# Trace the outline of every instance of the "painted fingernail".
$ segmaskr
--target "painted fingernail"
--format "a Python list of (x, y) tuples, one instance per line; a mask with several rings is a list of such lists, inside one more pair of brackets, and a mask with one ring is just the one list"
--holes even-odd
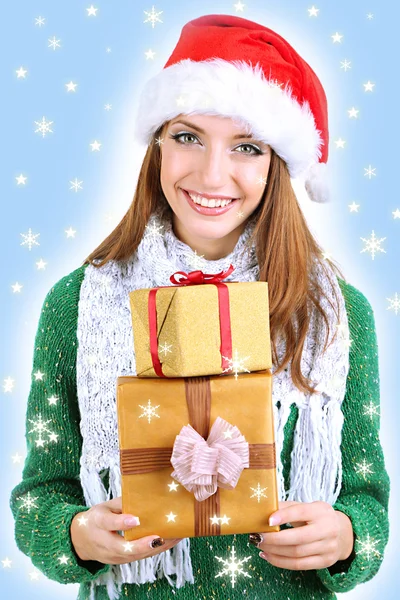
[(281, 520), (281, 519), (279, 515), (274, 515), (269, 518), (269, 525), (271, 526), (275, 525), (280, 524)]
[(262, 552), (258, 555), (262, 558), (266, 560), (270, 559), (269, 558), (269, 555), (264, 553), (265, 552)]
[(163, 538), (155, 538), (150, 544), (151, 547), (154, 548), (158, 547), (164, 544), (165, 542)]
[(133, 516), (133, 517), (126, 518), (124, 521), (125, 525), (130, 526), (135, 526), (140, 524), (140, 522), (139, 517), (137, 517)]
[(249, 535), (249, 541), (252, 545), (256, 546), (261, 542), (263, 541), (263, 537), (258, 533), (252, 533), (250, 534)]

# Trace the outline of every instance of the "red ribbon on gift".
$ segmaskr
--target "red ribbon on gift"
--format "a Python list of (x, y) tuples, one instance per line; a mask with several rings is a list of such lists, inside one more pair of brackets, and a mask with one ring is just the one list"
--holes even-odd
[[(218, 290), (219, 313), (221, 345), (220, 344), (221, 364), (223, 370), (231, 368), (228, 362), (232, 360), (232, 336), (230, 319), (229, 296), (227, 285), (221, 281), (229, 276), (235, 268), (231, 264), (228, 269), (217, 274), (206, 274), (199, 270), (187, 273), (179, 271), (170, 276), (170, 280), (174, 285), (181, 286), (212, 284), (217, 286)], [(162, 371), (162, 366), (159, 359), (158, 348), (157, 323), (156, 295), (158, 290), (168, 286), (161, 286), (150, 290), (149, 294), (148, 303), (149, 332), (150, 336), (150, 350), (152, 359), (153, 367), (157, 376), (162, 377), (166, 377)], [(175, 277), (179, 275), (183, 276), (179, 280)]]

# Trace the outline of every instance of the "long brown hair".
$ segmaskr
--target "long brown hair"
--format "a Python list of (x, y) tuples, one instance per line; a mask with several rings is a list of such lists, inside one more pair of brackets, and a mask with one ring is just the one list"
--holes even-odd
[[(330, 278), (330, 273), (323, 263), (328, 263), (341, 279), (346, 279), (334, 262), (323, 256), (323, 251), (309, 230), (293, 189), (286, 163), (271, 149), (271, 158), (268, 176), (262, 199), (252, 217), (257, 221), (254, 230), (248, 241), (249, 246), (254, 242), (260, 271), (259, 281), (268, 281), (271, 346), (273, 363), (277, 368), (273, 374), (281, 372), (291, 360), (291, 378), (299, 391), (313, 393), (315, 389), (301, 371), (301, 356), (310, 321), (310, 302), (314, 305), (326, 323), (326, 338), (323, 352), (325, 352), (329, 338), (329, 326), (328, 319), (319, 301), (324, 294), (317, 277), (313, 278), (315, 263), (319, 264)], [(162, 190), (160, 181), (161, 155), (160, 147), (156, 140), (162, 137), (168, 121), (154, 133), (152, 142), (148, 147), (141, 167), (132, 203), (121, 221), (104, 241), (83, 262), (99, 268), (111, 260), (121, 261), (128, 260), (136, 250), (145, 232), (145, 228), (152, 213), (161, 208), (172, 212)], [(281, 334), (287, 344), (281, 364), (277, 364), (276, 342)], [(337, 311), (338, 301), (336, 291), (332, 285), (336, 306), (327, 298), (339, 319)]]

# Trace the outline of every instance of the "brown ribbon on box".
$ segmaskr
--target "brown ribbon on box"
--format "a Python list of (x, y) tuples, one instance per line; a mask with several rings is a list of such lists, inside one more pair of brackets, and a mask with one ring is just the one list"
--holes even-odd
[[(210, 430), (211, 396), (210, 378), (205, 376), (185, 378), (185, 391), (190, 425), (206, 440)], [(140, 474), (171, 467), (172, 448), (134, 448), (132, 449), (120, 449), (120, 469), (122, 475)], [(218, 524), (212, 523), (211, 518), (215, 516), (220, 517), (220, 496), (218, 487), (216, 493), (201, 502), (194, 501), (195, 537), (215, 535), (221, 535), (221, 527), (219, 519)], [(270, 444), (249, 444), (249, 469), (272, 469), (276, 467), (275, 443)]]

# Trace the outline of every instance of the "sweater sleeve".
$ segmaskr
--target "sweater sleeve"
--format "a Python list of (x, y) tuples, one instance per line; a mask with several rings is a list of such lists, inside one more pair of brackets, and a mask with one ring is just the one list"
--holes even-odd
[(315, 571), (323, 583), (330, 591), (343, 593), (351, 590), (358, 584), (367, 582), (376, 575), (382, 562), (389, 535), (388, 506), (390, 487), (390, 480), (386, 470), (383, 452), (379, 437), (380, 425), (380, 391), (377, 341), (373, 311), (367, 299), (359, 290), (339, 279), (345, 300), (350, 332), (350, 340), (349, 371), (346, 383), (346, 393), (342, 406), (344, 418), (341, 443), (343, 472), (341, 490), (333, 508), (346, 514), (352, 522), (354, 541), (352, 553), (346, 560), (338, 562), (328, 568)]
[(82, 441), (79, 424), (80, 418), (76, 389), (76, 362), (77, 340), (76, 334), (79, 292), (84, 273), (84, 267), (80, 267), (57, 282), (47, 294), (43, 304), (35, 339), (30, 389), (27, 402), (25, 433), (27, 452), (21, 480), (11, 492), (10, 507), (15, 521), (14, 535), (17, 546), (21, 552), (30, 557), (32, 564), (50, 579), (63, 584), (87, 582), (108, 571), (111, 565), (94, 561), (82, 561), (75, 552), (70, 535), (70, 524), (76, 514), (87, 510), (79, 476)]

